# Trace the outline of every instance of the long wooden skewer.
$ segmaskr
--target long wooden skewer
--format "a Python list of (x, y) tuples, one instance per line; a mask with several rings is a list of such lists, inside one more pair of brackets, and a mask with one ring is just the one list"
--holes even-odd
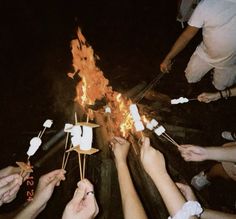
[(44, 128), (40, 135), (39, 136), (40, 139), (43, 135), (47, 127), (44, 127)]
[(174, 145), (178, 147), (179, 147), (181, 146), (168, 135), (169, 134), (164, 133), (160, 136), (164, 136), (163, 137)]
[(179, 148), (181, 146), (171, 137), (165, 132), (164, 134), (170, 139), (177, 145), (178, 145)]
[(65, 152), (67, 148), (68, 144), (69, 134), (69, 132), (67, 132), (65, 144), (64, 151), (65, 149), (63, 156), (62, 165), (62, 169), (63, 169), (66, 156), (66, 152)]
[[(66, 166), (68, 162), (68, 157), (69, 159), (70, 152), (68, 152), (65, 159), (64, 166), (61, 168), (65, 170)], [(71, 143), (69, 149), (73, 146), (72, 145)]]
[(82, 181), (83, 177), (82, 169), (81, 160), (81, 155), (82, 154), (78, 153), (79, 164), (80, 174), (80, 178)]
[(82, 176), (84, 180), (85, 177), (86, 163), (86, 154), (84, 154), (83, 163), (83, 173)]

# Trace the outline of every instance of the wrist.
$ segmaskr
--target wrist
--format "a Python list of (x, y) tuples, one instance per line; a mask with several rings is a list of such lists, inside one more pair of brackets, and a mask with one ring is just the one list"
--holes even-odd
[(123, 159), (115, 159), (115, 163), (117, 168), (120, 167), (127, 166), (127, 161)]

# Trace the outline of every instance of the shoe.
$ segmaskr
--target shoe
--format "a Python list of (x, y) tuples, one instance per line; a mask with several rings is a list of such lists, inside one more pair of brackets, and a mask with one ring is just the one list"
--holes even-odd
[(191, 185), (197, 190), (199, 191), (201, 190), (208, 185), (210, 185), (210, 183), (207, 179), (207, 177), (204, 172), (205, 171), (201, 171), (201, 172), (193, 177), (191, 181)]
[(223, 131), (221, 134), (222, 138), (223, 138), (230, 141), (235, 141), (236, 139), (236, 133), (234, 132), (227, 131)]

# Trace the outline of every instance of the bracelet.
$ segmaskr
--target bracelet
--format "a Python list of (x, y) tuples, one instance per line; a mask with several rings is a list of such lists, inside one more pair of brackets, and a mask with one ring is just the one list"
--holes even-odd
[(198, 203), (200, 202), (194, 201), (187, 201), (182, 207), (172, 218), (170, 217), (167, 218), (170, 219), (187, 219), (191, 216), (201, 216), (201, 215), (203, 211), (203, 210), (200, 204)]
[(219, 91), (221, 99), (223, 99), (224, 98), (222, 92), (223, 91)]
[(229, 88), (227, 89), (228, 93), (228, 97), (231, 97), (231, 89)]

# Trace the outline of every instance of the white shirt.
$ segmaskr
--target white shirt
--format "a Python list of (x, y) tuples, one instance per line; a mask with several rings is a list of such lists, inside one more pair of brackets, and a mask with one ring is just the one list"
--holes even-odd
[(198, 5), (192, 15), (188, 23), (190, 25), (198, 28), (202, 28), (203, 40), (200, 44), (196, 49), (196, 51), (199, 55), (202, 58), (214, 67), (223, 67), (227, 66), (236, 65), (236, 0), (202, 0)]

